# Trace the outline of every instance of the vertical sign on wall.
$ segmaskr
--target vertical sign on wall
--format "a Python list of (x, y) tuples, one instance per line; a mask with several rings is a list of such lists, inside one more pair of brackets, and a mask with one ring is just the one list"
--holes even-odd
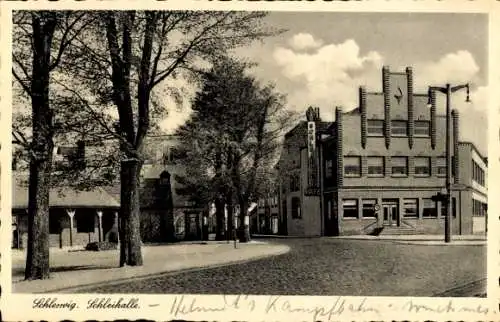
[(309, 121), (308, 124), (308, 169), (309, 174), (308, 178), (309, 178), (308, 186), (310, 187), (314, 187), (316, 186), (315, 165), (315, 160), (316, 138), (316, 133), (315, 122), (313, 121)]

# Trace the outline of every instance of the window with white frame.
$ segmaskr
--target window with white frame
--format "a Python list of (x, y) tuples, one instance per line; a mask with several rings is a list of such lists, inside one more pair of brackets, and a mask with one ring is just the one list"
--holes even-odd
[(414, 135), (416, 136), (425, 137), (429, 137), (430, 135), (430, 122), (428, 121), (419, 120), (414, 122)]
[(358, 218), (358, 200), (356, 199), (344, 199), (343, 202), (343, 217), (346, 218)]
[(408, 122), (407, 121), (399, 120), (395, 120), (391, 121), (391, 132), (393, 136), (406, 136), (407, 134), (407, 126)]
[(403, 157), (395, 156), (396, 157), (391, 157), (391, 172), (392, 176), (394, 176), (403, 177), (408, 176), (408, 159), (407, 157)]
[(407, 218), (417, 218), (418, 216), (418, 199), (414, 198), (410, 198), (406, 199), (403, 199), (404, 217)]
[(376, 213), (375, 206), (377, 203), (377, 199), (363, 199), (362, 204), (362, 217), (365, 218), (372, 218), (376, 217)]
[(414, 172), (416, 176), (430, 176), (431, 171), (430, 168), (431, 166), (429, 157), (415, 157), (414, 160)]
[(437, 209), (436, 202), (431, 199), (423, 199), (423, 211), (422, 216), (425, 218), (437, 218)]
[(368, 176), (371, 177), (383, 177), (384, 175), (384, 159), (383, 157), (375, 156), (371, 156), (367, 157), (367, 164)]
[(344, 157), (344, 175), (347, 177), (360, 177), (361, 173), (361, 158), (358, 156), (348, 156)]
[(384, 121), (382, 120), (377, 120), (373, 119), (371, 120), (367, 120), (367, 134), (370, 136), (381, 136), (385, 133), (383, 133), (384, 127)]

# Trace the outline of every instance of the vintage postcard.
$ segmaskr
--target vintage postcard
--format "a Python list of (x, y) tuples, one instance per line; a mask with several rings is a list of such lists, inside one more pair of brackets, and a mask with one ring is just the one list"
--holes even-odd
[(6, 320), (109, 320), (120, 319), (245, 321), (492, 320), (499, 319), (498, 264), (499, 257), (498, 214), (499, 113), (498, 4), (486, 1), (303, 1), (116, 1), (4, 1), (1, 5), (1, 263), (1, 317)]

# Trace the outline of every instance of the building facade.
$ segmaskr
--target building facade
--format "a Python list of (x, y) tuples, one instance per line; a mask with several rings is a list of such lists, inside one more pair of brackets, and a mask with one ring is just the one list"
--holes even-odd
[[(413, 71), (409, 67), (403, 72), (392, 72), (386, 66), (382, 70), (382, 92), (368, 92), (363, 86), (359, 90), (359, 106), (348, 113), (337, 107), (335, 122), (322, 122), (318, 109), (308, 108), (307, 120), (300, 123), (285, 136), (284, 150), (280, 162), (281, 187), (280, 192), (280, 222), (288, 235), (306, 236), (364, 234), (444, 234), (444, 204), (431, 198), (444, 189), (446, 177), (446, 116), (437, 114), (435, 93), (421, 94), (413, 92)], [(471, 143), (459, 142), (459, 113), (452, 110), (452, 125), (452, 230), (454, 234), (471, 234), (478, 231), (480, 219), (475, 223), (473, 217), (485, 218), (487, 201), (486, 175), (487, 171), (486, 160)]]

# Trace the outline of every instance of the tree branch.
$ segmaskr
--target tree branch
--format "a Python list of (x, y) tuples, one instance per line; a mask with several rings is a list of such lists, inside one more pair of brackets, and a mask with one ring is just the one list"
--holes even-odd
[(146, 29), (144, 35), (143, 49), (140, 67), (138, 90), (138, 125), (135, 146), (138, 150), (142, 146), (143, 140), (146, 135), (149, 128), (149, 103), (151, 87), (149, 86), (150, 82), (150, 69), (155, 27), (156, 25), (158, 12), (148, 11), (146, 14)]
[(49, 72), (56, 68), (59, 64), (61, 60), (63, 54), (65, 50), (69, 45), (80, 33), (87, 26), (95, 19), (90, 20), (79, 28), (71, 38), (67, 39), (71, 31), (74, 27), (86, 14), (85, 11), (75, 18), (75, 19), (70, 25), (66, 27), (61, 40), (57, 55), (55, 60), (49, 67)]
[(14, 77), (17, 81), (22, 87), (25, 92), (31, 97), (32, 97), (31, 88), (27, 85), (24, 82), (14, 69), (15, 68), (12, 68), (12, 72)]
[(229, 11), (222, 16), (223, 17), (212, 24), (206, 27), (193, 39), (192, 39), (187, 47), (170, 66), (161, 72), (158, 73), (159, 76), (157, 78), (153, 83), (153, 87), (155, 86), (166, 78), (180, 65), (195, 46), (199, 43), (203, 36), (207, 33), (213, 28), (217, 26), (229, 16), (233, 13)]

